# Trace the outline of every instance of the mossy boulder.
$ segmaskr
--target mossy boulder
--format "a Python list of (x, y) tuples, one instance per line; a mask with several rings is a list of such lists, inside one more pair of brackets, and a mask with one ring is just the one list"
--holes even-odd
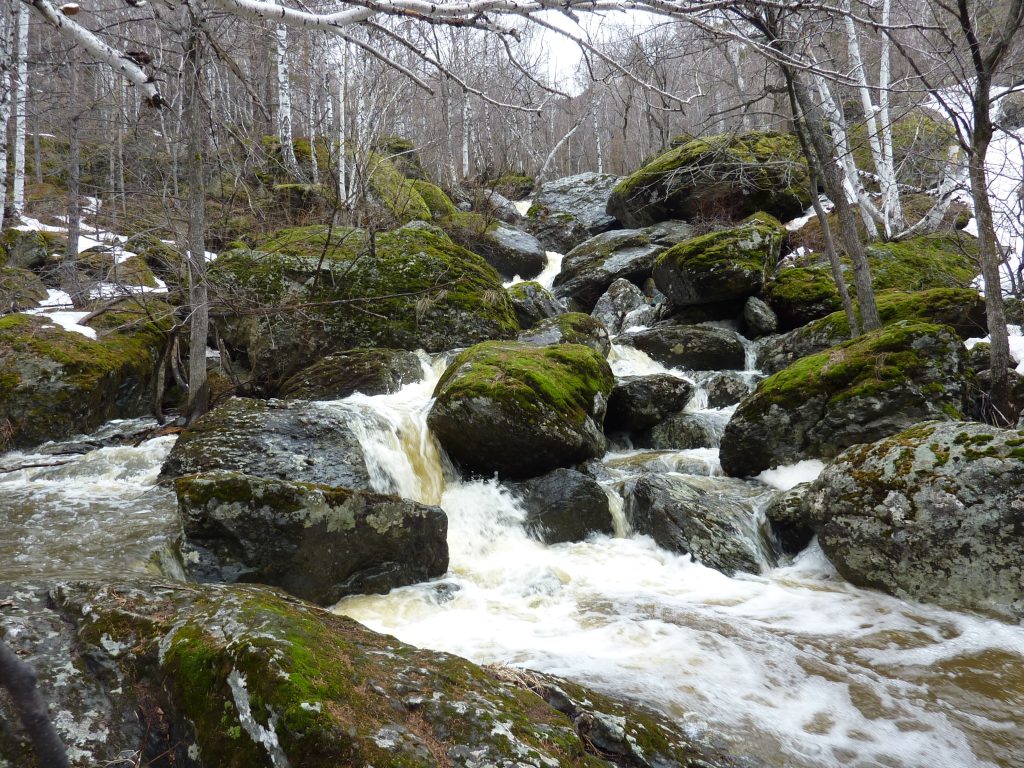
[[(916, 292), (888, 291), (879, 293), (876, 297), (880, 317), (884, 326), (903, 320), (916, 320), (949, 326), (963, 339), (987, 335), (987, 325), (984, 300), (975, 290), (940, 288)], [(792, 364), (800, 358), (815, 354), (849, 339), (850, 329), (844, 312), (839, 311), (782, 335), (763, 340), (758, 352), (758, 367), (767, 374), (775, 373)]]
[(14, 310), (15, 311), (37, 307), (48, 297), (48, 291), (39, 276), (35, 273), (26, 269), (15, 267), (0, 267), (0, 311)]
[(204, 582), (256, 582), (280, 587), (296, 596), (325, 606), (351, 594), (382, 594), (396, 588), (443, 575), (448, 567), (447, 518), (442, 509), (395, 497), (342, 488), (255, 477), (228, 471), (214, 471), (176, 479), (175, 486), (183, 528), (180, 552), (189, 576)]
[(694, 370), (742, 370), (745, 366), (745, 353), (743, 345), (735, 332), (712, 326), (700, 325), (678, 325), (667, 323), (655, 325), (644, 330), (626, 332), (617, 337), (617, 342), (639, 349), (664, 366)]
[(423, 166), (419, 152), (412, 140), (405, 137), (392, 135), (379, 138), (375, 143), (375, 148), (378, 154), (385, 158), (406, 178), (415, 181), (425, 181), (428, 177)]
[(766, 279), (775, 269), (786, 232), (780, 223), (769, 215), (759, 213), (748, 218), (735, 228), (711, 232), (691, 239), (674, 246), (658, 257), (653, 270), (655, 284), (677, 307), (735, 300), (740, 301), (761, 291)]
[(670, 374), (653, 374), (655, 375), (625, 377), (617, 381), (610, 397), (605, 422), (606, 432), (634, 432), (650, 428), (683, 410), (693, 395), (694, 387), (689, 381)]
[(244, 352), (259, 382), (272, 392), (281, 381), (326, 355), (353, 348), (371, 346), (411, 350), (441, 351), (494, 338), (508, 338), (520, 330), (514, 311), (497, 273), (480, 257), (452, 243), (447, 237), (427, 229), (404, 227), (370, 239), (364, 231), (339, 228), (313, 227), (285, 231), (262, 243), (259, 251), (243, 249), (223, 253), (211, 266), (210, 277), (214, 323), (230, 348)]
[(793, 267), (780, 270), (765, 286), (762, 297), (778, 316), (780, 332), (787, 332), (838, 311), (842, 310), (842, 303), (834, 280), (829, 269), (820, 267)]
[(1024, 617), (1024, 447), (1024, 433), (976, 423), (932, 422), (922, 423), (872, 444), (855, 446), (838, 456), (812, 485), (808, 503), (812, 517), (820, 519), (818, 534), (822, 549), (843, 576), (858, 586), (873, 587), (902, 598), (936, 603), (953, 609), (991, 612), (1017, 622)]
[(482, 214), (457, 212), (442, 220), (441, 225), (454, 241), (469, 250), (480, 255), (503, 276), (510, 279), (517, 275), (523, 278), (535, 277), (542, 271), (547, 261), (546, 252), (540, 242), (533, 236), (499, 220), (486, 217)]
[(731, 418), (722, 437), (720, 455), (723, 471), (732, 476), (753, 476), (768, 468), (811, 458), (831, 458), (855, 443), (874, 441), (897, 432), (920, 420), (959, 418), (964, 404), (966, 377), (966, 354), (961, 340), (949, 327), (914, 321), (901, 321), (799, 361), (761, 382), (753, 394), (742, 402)]
[(564, 257), (561, 270), (553, 282), (554, 293), (581, 311), (591, 312), (600, 298), (617, 279), (625, 279), (641, 287), (649, 279), (658, 256), (672, 246), (689, 239), (693, 236), (693, 228), (683, 222), (665, 222), (658, 225), (638, 230), (619, 230), (602, 233), (577, 246)]
[(490, 342), (471, 347), (453, 360), (436, 386), (434, 403), (428, 415), (428, 424), (448, 454), (468, 472), (522, 479), (602, 455), (606, 446), (602, 428), (607, 401), (613, 385), (613, 375), (604, 357), (585, 346), (566, 344), (539, 347), (527, 344)]
[(156, 369), (166, 338), (164, 322), (170, 314), (170, 308), (151, 301), (146, 308), (154, 313), (151, 321), (134, 302), (126, 302), (119, 311), (102, 314), (94, 325), (98, 337), (95, 341), (80, 333), (63, 330), (46, 317), (13, 314), (0, 318), (0, 449), (20, 448), (93, 430), (110, 419), (138, 417), (149, 413), (152, 407)]
[[(586, 768), (649, 764), (673, 768), (755, 768), (763, 763), (731, 756), (709, 736), (696, 736), (670, 718), (621, 702), (569, 682), (529, 671), (482, 667), (455, 656), (415, 648), (262, 585), (215, 586), (152, 580), (103, 585), (79, 582), (58, 585), (47, 593), (23, 589), (3, 594), (8, 612), (16, 610), (25, 617), (11, 643), (35, 664), (61, 736), (73, 749), (75, 768), (122, 763), (124, 754), (138, 754), (147, 762), (206, 768), (319, 768), (389, 766), (409, 768), (475, 768), (481, 765)], [(7, 700), (0, 700), (0, 711), (13, 734), (9, 740), (1, 729), (2, 759), (26, 768), (39, 768), (23, 744), (27, 741)]]
[(524, 281), (513, 285), (508, 288), (508, 295), (512, 303), (521, 328), (525, 330), (531, 328), (544, 319), (550, 318), (567, 311), (564, 302), (554, 297), (552, 293), (538, 282), (532, 281)]
[(412, 184), (413, 189), (423, 198), (434, 220), (440, 220), (456, 214), (458, 210), (452, 200), (441, 188), (426, 180), (413, 179)]
[(611, 191), (620, 181), (620, 177), (588, 172), (545, 182), (538, 190), (528, 211), (529, 228), (548, 249), (564, 254), (591, 237), (619, 226), (614, 217), (605, 212)]
[(536, 478), (507, 485), (527, 511), (523, 525), (532, 536), (548, 544), (582, 541), (593, 534), (611, 535), (615, 533), (607, 494), (599, 483), (588, 475), (573, 469), (560, 468)]
[(76, 268), (88, 281), (103, 282), (128, 287), (140, 287), (155, 288), (158, 284), (154, 274), (143, 257), (134, 254), (120, 260), (113, 250), (105, 248), (94, 248), (81, 252), (75, 263)]
[(300, 401), (259, 400), (244, 398), (231, 398), (198, 419), (182, 433), (162, 467), (162, 477), (171, 478), (217, 470), (233, 471), (252, 476), (367, 490), (370, 484), (368, 471), (358, 438), (353, 429), (353, 412)]
[(534, 178), (525, 174), (517, 173), (506, 173), (483, 183), (486, 187), (495, 191), (502, 196), (511, 200), (520, 200), (529, 196), (536, 183)]
[(664, 153), (642, 168), (621, 180), (610, 195), (607, 211), (627, 227), (643, 227), (668, 219), (725, 219), (738, 220), (758, 211), (767, 212), (784, 222), (800, 215), (810, 204), (808, 174), (797, 139), (792, 135), (766, 132), (753, 132), (739, 135), (722, 135), (692, 140)]
[(44, 266), (53, 253), (63, 254), (66, 249), (66, 237), (57, 233), (32, 230), (25, 230), (12, 227), (3, 230), (0, 266), (14, 267), (32, 270)]
[(611, 347), (608, 331), (599, 321), (586, 314), (578, 313), (565, 313), (541, 321), (531, 328), (520, 333), (517, 341), (534, 345), (573, 344), (587, 346), (603, 357), (607, 357)]
[(403, 385), (420, 381), (423, 377), (423, 365), (418, 355), (410, 351), (383, 349), (353, 349), (323, 358), (285, 381), (280, 388), (279, 397), (289, 399), (322, 400), (338, 400), (359, 392), (365, 395), (389, 394), (400, 389)]
[(393, 162), (383, 155), (371, 153), (368, 162), (367, 180), (369, 189), (374, 197), (400, 225), (415, 220), (429, 221), (432, 217), (431, 210), (413, 181), (402, 174)]
[(979, 273), (979, 246), (976, 238), (964, 232), (930, 234), (892, 243), (877, 243), (868, 247), (867, 251), (873, 285), (876, 291), (891, 289), (907, 291), (924, 290), (932, 288), (969, 288)]

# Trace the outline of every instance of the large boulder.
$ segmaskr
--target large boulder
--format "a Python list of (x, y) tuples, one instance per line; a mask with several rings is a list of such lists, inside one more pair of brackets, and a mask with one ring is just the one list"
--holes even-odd
[(62, 235), (51, 232), (22, 229), (13, 227), (3, 230), (0, 240), (0, 266), (14, 267), (25, 269), (36, 269), (45, 266), (53, 253), (63, 254), (66, 249), (66, 238)]
[[(877, 294), (876, 299), (880, 317), (884, 325), (906, 320), (915, 320), (949, 326), (964, 340), (988, 334), (984, 300), (975, 289), (940, 288), (916, 292), (888, 291)], [(803, 357), (819, 353), (850, 338), (849, 326), (844, 312), (839, 311), (785, 334), (764, 340), (759, 347), (757, 363), (759, 369), (770, 374), (780, 371)]]
[(808, 175), (797, 139), (790, 135), (767, 132), (753, 132), (739, 135), (721, 135), (689, 141), (669, 150), (621, 181), (613, 190), (608, 203), (608, 212), (628, 227), (642, 227), (668, 219), (739, 219), (762, 210), (785, 222), (799, 215), (810, 205)]
[(896, 242), (872, 244), (866, 248), (874, 289), (878, 291), (890, 290), (921, 291), (936, 288), (970, 288), (978, 273), (979, 246), (977, 238), (962, 231), (929, 234)]
[(410, 351), (382, 349), (354, 349), (326, 357), (299, 372), (283, 383), (278, 394), (283, 398), (314, 400), (335, 400), (345, 398), (357, 392), (367, 395), (389, 394), (398, 390), (404, 385), (423, 380), (423, 365), (418, 355)]
[(480, 257), (452, 243), (447, 237), (427, 228), (405, 227), (379, 235), (371, 242), (364, 231), (335, 227), (329, 234), (326, 227), (307, 227), (282, 232), (260, 244), (261, 250), (240, 249), (224, 253), (210, 266), (212, 320), (229, 347), (245, 353), (259, 382), (273, 390), (280, 381), (327, 355), (357, 347), (382, 347), (411, 350), (442, 351), (488, 339), (512, 337), (519, 329), (515, 314), (498, 274)]
[(639, 287), (625, 279), (616, 279), (596, 303), (591, 315), (605, 326), (610, 334), (614, 336), (626, 329), (636, 326), (647, 326), (655, 320), (656, 308)]
[(562, 263), (562, 269), (553, 281), (554, 293), (584, 311), (590, 312), (603, 294), (617, 279), (625, 279), (640, 287), (649, 279), (657, 257), (668, 248), (692, 237), (693, 229), (683, 222), (665, 222), (659, 225), (639, 230), (610, 231), (596, 236), (582, 243), (567, 253)]
[(552, 544), (581, 541), (593, 533), (611, 535), (615, 533), (607, 494), (598, 482), (588, 475), (573, 469), (559, 468), (547, 474), (529, 480), (509, 484), (510, 490), (519, 498), (527, 513), (523, 524), (532, 535), (545, 543)]
[(528, 344), (489, 342), (472, 347), (455, 358), (437, 384), (427, 422), (450, 457), (469, 472), (513, 478), (525, 478), (602, 455), (606, 445), (602, 427), (607, 401), (613, 385), (613, 375), (604, 357), (587, 347), (576, 345), (533, 346)]
[(0, 312), (17, 311), (38, 307), (42, 302), (48, 298), (48, 291), (38, 274), (23, 268), (15, 267), (0, 267)]
[(443, 575), (448, 567), (447, 518), (442, 509), (395, 497), (342, 488), (255, 477), (234, 472), (216, 471), (178, 478), (174, 483), (183, 526), (182, 559), (190, 576), (203, 582), (257, 582), (279, 587), (299, 597), (323, 605), (330, 605), (351, 594), (378, 593)]
[(567, 307), (563, 301), (554, 297), (552, 293), (538, 282), (526, 281), (512, 285), (507, 291), (521, 328), (525, 330), (531, 328), (542, 320), (567, 312)]
[(500, 220), (488, 218), (480, 214), (460, 212), (452, 215), (442, 221), (442, 225), (456, 243), (481, 256), (503, 276), (508, 279), (518, 275), (523, 278), (533, 278), (544, 269), (547, 259), (545, 248), (534, 236)]
[(302, 401), (263, 400), (231, 398), (201, 417), (182, 433), (163, 466), (162, 477), (171, 478), (216, 470), (231, 471), (253, 476), (358, 489), (369, 489), (369, 476), (361, 447), (349, 412)]
[[(0, 318), (0, 450), (27, 447), (43, 442), (93, 430), (111, 419), (137, 417), (151, 413), (156, 372), (165, 341), (171, 308), (158, 302), (148, 302), (145, 309), (130, 302), (96, 317), (86, 330), (96, 334), (96, 339), (61, 328), (45, 316), (13, 314)], [(141, 312), (152, 312), (153, 321)]]
[(955, 609), (995, 612), (1019, 621), (1024, 617), (1024, 457), (1024, 432), (1000, 429), (977, 423), (926, 422), (869, 445), (856, 446), (838, 456), (813, 484), (808, 503), (812, 516), (821, 520), (818, 535), (822, 549), (843, 576), (857, 585), (876, 588), (899, 597), (932, 602)]
[(603, 357), (607, 356), (611, 348), (608, 330), (599, 321), (588, 315), (580, 313), (566, 313), (540, 321), (530, 329), (522, 331), (518, 337), (518, 341), (535, 345), (568, 344), (577, 344), (589, 347)]
[[(14, 615), (7, 641), (38, 670), (41, 688), (62, 739), (70, 748), (74, 768), (137, 763), (195, 768), (321, 768), (385, 766), (475, 768), (486, 765), (591, 768), (646, 764), (674, 768), (754, 768), (762, 763), (732, 756), (710, 736), (696, 736), (675, 721), (557, 678), (528, 671), (479, 666), (456, 656), (415, 648), (342, 617), (259, 585), (204, 585), (152, 580), (135, 582), (61, 584), (50, 590), (0, 587), (4, 624)], [(40, 768), (8, 697), (0, 698), (0, 763), (21, 768)]]
[(966, 355), (963, 344), (949, 327), (904, 320), (807, 358), (762, 381), (752, 395), (741, 403), (727, 425), (721, 442), (720, 459), (726, 475), (753, 476), (768, 468), (810, 458), (831, 458), (855, 443), (875, 441), (922, 420), (959, 418), (964, 403), (966, 379)]
[(774, 272), (786, 231), (779, 222), (766, 214), (754, 214), (735, 228), (711, 232), (691, 239), (674, 246), (658, 257), (653, 272), (655, 282), (660, 290), (677, 306), (683, 307), (695, 304), (706, 304), (727, 301), (741, 301), (762, 291), (766, 276)]
[(786, 332), (841, 310), (843, 305), (830, 270), (820, 267), (792, 267), (780, 270), (765, 286), (762, 298), (777, 315), (781, 332)]
[(633, 432), (647, 429), (683, 410), (693, 395), (694, 387), (689, 381), (670, 374), (654, 374), (656, 375), (626, 377), (618, 380), (610, 396), (605, 421), (606, 432)]
[(760, 573), (763, 567), (770, 564), (771, 549), (751, 504), (746, 498), (748, 490), (735, 487), (724, 489), (720, 487), (722, 481), (671, 474), (645, 474), (632, 483), (626, 493), (625, 509), (628, 521), (636, 533), (650, 535), (658, 545), (671, 551), (690, 555), (695, 561), (729, 575), (739, 572)]
[(616, 176), (589, 172), (567, 177), (543, 183), (535, 196), (528, 212), (529, 228), (548, 249), (561, 253), (565, 253), (594, 235), (616, 228), (618, 223), (606, 210), (610, 193), (621, 178)]
[(712, 326), (696, 325), (659, 324), (647, 329), (623, 333), (617, 338), (617, 342), (639, 349), (664, 366), (698, 370), (721, 370), (725, 369), (742, 370), (745, 366), (745, 352), (741, 341), (735, 332)]

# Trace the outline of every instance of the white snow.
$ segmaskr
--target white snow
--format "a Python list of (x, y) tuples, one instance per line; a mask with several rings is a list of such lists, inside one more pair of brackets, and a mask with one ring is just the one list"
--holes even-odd
[(787, 491), (801, 483), (814, 481), (824, 469), (824, 462), (817, 460), (804, 460), (795, 464), (773, 468), (762, 472), (757, 478), (768, 485), (783, 491)]
[[(1016, 370), (1017, 373), (1024, 375), (1024, 331), (1021, 326), (1015, 325), (1008, 325), (1007, 329), (1009, 336), (1008, 340), (1009, 344), (1009, 352), (1014, 361), (1018, 363)], [(971, 349), (979, 343), (990, 343), (991, 337), (987, 336), (985, 337), (973, 337), (968, 339), (964, 342), (966, 349)]]

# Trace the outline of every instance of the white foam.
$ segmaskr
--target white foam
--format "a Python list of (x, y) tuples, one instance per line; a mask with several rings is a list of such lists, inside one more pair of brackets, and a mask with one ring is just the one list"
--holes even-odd
[(801, 483), (810, 482), (816, 479), (825, 467), (824, 462), (817, 460), (804, 460), (792, 465), (778, 467), (763, 471), (756, 478), (778, 490), (787, 491)]

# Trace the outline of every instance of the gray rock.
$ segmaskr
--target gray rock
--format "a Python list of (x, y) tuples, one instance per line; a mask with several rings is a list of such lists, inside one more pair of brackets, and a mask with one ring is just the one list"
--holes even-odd
[(591, 313), (594, 318), (603, 323), (611, 335), (616, 335), (626, 328), (640, 325), (645, 326), (654, 322), (656, 310), (642, 290), (626, 279), (617, 279), (600, 298)]
[(537, 282), (528, 281), (515, 284), (508, 289), (508, 294), (511, 300), (521, 328), (525, 330), (533, 327), (540, 321), (557, 315), (566, 313), (568, 309), (563, 301), (554, 297), (552, 293)]
[(556, 344), (578, 344), (589, 347), (603, 357), (607, 357), (611, 347), (609, 334), (605, 326), (590, 316), (580, 313), (567, 313), (539, 321), (531, 328), (520, 333), (517, 340), (521, 342), (541, 346)]
[(573, 469), (561, 468), (542, 476), (522, 482), (508, 484), (511, 491), (520, 498), (527, 511), (524, 526), (538, 539), (549, 544), (581, 541), (593, 533), (612, 535), (614, 531), (607, 495), (598, 482), (589, 476)]
[(759, 573), (770, 561), (771, 550), (749, 502), (744, 503), (745, 491), (732, 495), (706, 479), (676, 475), (648, 474), (633, 482), (627, 491), (625, 508), (628, 520), (636, 533), (650, 535), (659, 546), (672, 551), (691, 555), (695, 561), (730, 575), (740, 572)]
[(819, 525), (811, 518), (807, 502), (811, 483), (801, 483), (786, 491), (780, 493), (774, 497), (765, 509), (765, 514), (774, 535), (784, 553), (792, 555), (798, 554), (810, 543)]
[(823, 520), (818, 536), (823, 550), (843, 576), (858, 585), (876, 588), (900, 597), (932, 602), (955, 609), (992, 612), (1017, 620), (1024, 618), (1024, 459), (1024, 433), (976, 423), (927, 422), (872, 444), (855, 446), (837, 457), (814, 483), (809, 498), (810, 514)]
[(722, 408), (737, 404), (750, 393), (752, 386), (745, 377), (729, 372), (714, 372), (701, 382), (702, 386), (706, 389), (708, 396), (708, 408)]
[(683, 410), (693, 394), (693, 385), (684, 379), (668, 374), (656, 374), (648, 376), (626, 377), (618, 380), (610, 396), (605, 421), (605, 431), (633, 432), (647, 429)]
[(283, 398), (315, 400), (335, 400), (344, 398), (356, 392), (371, 396), (395, 392), (404, 385), (422, 380), (423, 368), (419, 357), (415, 353), (402, 350), (374, 349), (356, 349), (325, 357), (284, 382), (278, 394)]
[(346, 596), (354, 594), (384, 594), (392, 589), (443, 575), (448, 567), (447, 517), (440, 508), (393, 497), (340, 488), (254, 477), (233, 472), (216, 471), (179, 478), (175, 484), (183, 527), (182, 558), (189, 575), (200, 581), (225, 582), (247, 581), (277, 586), (296, 596), (323, 605), (331, 605)]
[(505, 278), (509, 279), (517, 275), (523, 278), (532, 278), (539, 274), (547, 263), (546, 249), (536, 237), (503, 221), (492, 222), (484, 231), (472, 233), (472, 241), (463, 243), (471, 250), (479, 254)]
[(778, 329), (778, 318), (770, 306), (757, 297), (750, 296), (744, 305), (743, 314), (744, 327), (749, 338), (757, 338), (775, 333)]
[(699, 413), (680, 412), (633, 436), (633, 442), (636, 447), (661, 450), (685, 450), (701, 448), (713, 448), (719, 445), (722, 428), (720, 424)]
[(51, 254), (64, 252), (66, 248), (66, 238), (60, 234), (33, 230), (22, 230), (12, 227), (3, 230), (0, 234), (0, 243), (3, 257), (0, 261), (0, 266), (28, 269), (35, 269), (46, 265)]
[(619, 177), (588, 172), (547, 182), (542, 185), (533, 199), (529, 214), (530, 228), (549, 249), (564, 254), (590, 237), (618, 226), (615, 218), (605, 213), (610, 192), (619, 181)]
[(711, 326), (692, 325), (659, 324), (646, 330), (623, 333), (617, 338), (617, 342), (637, 348), (665, 366), (699, 370), (744, 369), (745, 355), (742, 343), (735, 332)]

